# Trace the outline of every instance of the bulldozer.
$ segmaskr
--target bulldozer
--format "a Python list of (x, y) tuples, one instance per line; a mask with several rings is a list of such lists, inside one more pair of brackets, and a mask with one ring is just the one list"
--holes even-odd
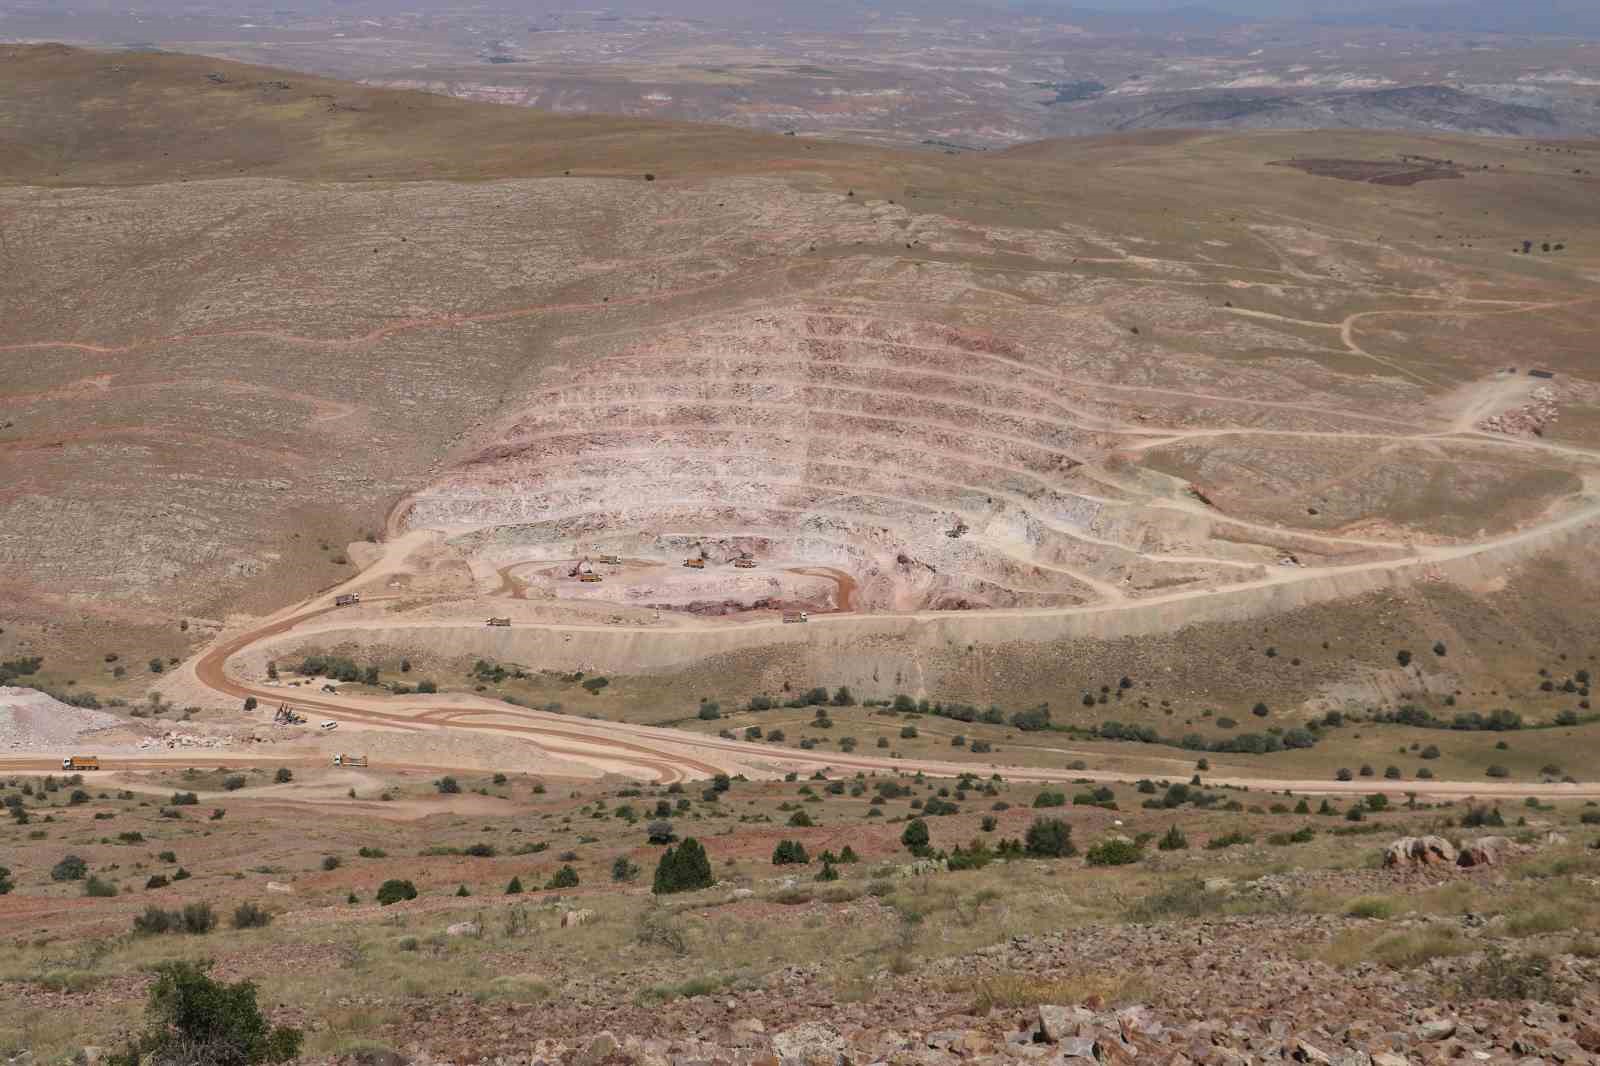
[(697, 557), (691, 557), (684, 560), (682, 566), (695, 569), (705, 569), (705, 559)]
[(746, 569), (756, 568), (756, 563), (754, 559), (747, 555), (743, 555), (733, 561), (733, 566), (737, 568)]

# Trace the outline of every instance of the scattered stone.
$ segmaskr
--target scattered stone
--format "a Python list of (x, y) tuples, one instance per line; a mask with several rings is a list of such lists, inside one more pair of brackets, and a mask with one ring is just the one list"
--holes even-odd
[(449, 924), (445, 930), (448, 936), (467, 936), (476, 937), (481, 936), (482, 930), (478, 923), (470, 921)]
[(589, 924), (595, 916), (595, 912), (590, 909), (576, 909), (564, 912), (561, 917), (561, 928), (568, 928), (579, 927)]
[(290, 885), (283, 883), (270, 881), (265, 884), (266, 891), (287, 894), (294, 894), (294, 888)]
[(838, 1064), (843, 1062), (847, 1048), (846, 1043), (837, 1031), (828, 1025), (812, 1022), (792, 1027), (775, 1034), (772, 1039), (773, 1049), (785, 1066), (811, 1066), (818, 1061)]
[(1438, 1019), (1424, 1022), (1416, 1028), (1416, 1035), (1419, 1040), (1434, 1042), (1441, 1041), (1449, 1038), (1457, 1032), (1457, 1022), (1451, 1019)]

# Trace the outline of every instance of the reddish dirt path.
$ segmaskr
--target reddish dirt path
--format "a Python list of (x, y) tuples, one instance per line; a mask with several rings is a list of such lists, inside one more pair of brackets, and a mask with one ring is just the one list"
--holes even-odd
[[(336, 607), (326, 606), (307, 610), (237, 636), (210, 649), (195, 664), (196, 679), (213, 690), (242, 699), (253, 696), (262, 701), (289, 702), (298, 710), (314, 710), (326, 713), (334, 720), (371, 724), (415, 733), (449, 727), (538, 738), (539, 748), (549, 753), (583, 759), (599, 758), (647, 769), (662, 783), (680, 781), (691, 775), (709, 777), (724, 772), (722, 767), (641, 744), (550, 726), (512, 725), (501, 722), (454, 725), (454, 716), (516, 715), (512, 705), (471, 708), (443, 707), (413, 715), (388, 713), (326, 696), (290, 696), (281, 689), (256, 688), (235, 681), (226, 675), (225, 664), (230, 657), (259, 640), (286, 632), (302, 622), (336, 611)], [(581, 742), (587, 747), (553, 743), (549, 740)]]
[(850, 613), (854, 611), (857, 600), (857, 583), (852, 576), (841, 570), (824, 566), (811, 566), (807, 567), (788, 568), (787, 572), (807, 576), (814, 576), (828, 578), (836, 582), (838, 589), (838, 606), (834, 611), (826, 613)]

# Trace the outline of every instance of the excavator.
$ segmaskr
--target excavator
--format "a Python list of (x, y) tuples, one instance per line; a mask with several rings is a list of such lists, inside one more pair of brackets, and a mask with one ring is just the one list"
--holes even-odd
[(594, 572), (588, 557), (584, 557), (576, 563), (569, 572), (569, 577), (576, 577), (580, 582), (597, 583), (602, 580), (601, 576)]

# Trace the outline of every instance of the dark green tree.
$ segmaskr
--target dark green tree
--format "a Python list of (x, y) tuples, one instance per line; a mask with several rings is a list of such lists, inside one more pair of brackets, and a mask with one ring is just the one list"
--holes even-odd
[(694, 838), (688, 837), (676, 846), (668, 848), (659, 861), (655, 872), (652, 890), (657, 895), (697, 890), (710, 887), (714, 882), (709, 859), (703, 847)]

